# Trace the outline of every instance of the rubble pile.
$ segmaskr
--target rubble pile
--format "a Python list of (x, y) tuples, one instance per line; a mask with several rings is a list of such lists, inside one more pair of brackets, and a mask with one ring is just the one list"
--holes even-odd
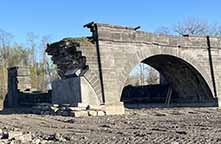
[(104, 106), (98, 106), (80, 105), (77, 107), (76, 107), (69, 105), (62, 105), (54, 104), (42, 103), (35, 106), (33, 106), (30, 112), (34, 114), (47, 115), (53, 115), (70, 116), (76, 117), (89, 116), (102, 116), (106, 115), (105, 109)]
[(61, 135), (57, 133), (47, 134), (40, 133), (22, 132), (22, 131), (18, 129), (14, 129), (10, 130), (5, 128), (4, 129), (0, 129), (0, 143), (3, 144), (26, 144), (30, 143), (37, 144), (57, 143), (64, 143), (68, 141)]
[(86, 65), (86, 57), (82, 55), (82, 53), (80, 49), (80, 44), (82, 43), (91, 44), (90, 40), (86, 38), (72, 39), (74, 38), (66, 38), (56, 43), (48, 44), (47, 47), (46, 52), (50, 55), (52, 56), (52, 60), (55, 65), (57, 65), (57, 71), (60, 77), (62, 78), (66, 78), (71, 77), (84, 75), (84, 74), (88, 69), (88, 65)]

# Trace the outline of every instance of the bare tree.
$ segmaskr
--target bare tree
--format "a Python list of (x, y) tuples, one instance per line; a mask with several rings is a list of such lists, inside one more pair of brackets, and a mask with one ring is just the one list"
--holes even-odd
[(221, 36), (221, 25), (216, 23), (216, 24), (209, 26), (209, 33), (207, 34), (211, 35), (216, 36)]
[(9, 50), (12, 38), (13, 38), (12, 34), (9, 33), (5, 31), (0, 29), (0, 48), (1, 52), (0, 50), (1, 61), (4, 66), (6, 64), (7, 66), (9, 54)]
[(217, 23), (213, 24), (209, 24), (207, 21), (194, 18), (187, 18), (182, 21), (178, 22), (174, 27), (174, 29), (171, 29), (168, 27), (163, 26), (158, 28), (155, 32), (155, 33), (160, 34), (171, 34), (186, 35), (190, 35), (203, 36), (207, 35), (216, 36), (221, 36), (221, 25)]
[(144, 64), (139, 64), (140, 68), (140, 72), (139, 76), (140, 78), (139, 77), (140, 81), (140, 85), (144, 85)]
[(146, 80), (147, 84), (159, 84), (159, 73), (154, 69), (150, 67), (149, 70), (148, 76)]
[(23, 46), (16, 43), (15, 45), (14, 43), (14, 45), (10, 47), (9, 52), (11, 54), (9, 54), (7, 67), (10, 67), (20, 65), (24, 66), (25, 65), (27, 66), (29, 64), (31, 52), (30, 49), (23, 47)]
[(48, 42), (49, 44), (49, 36), (43, 36), (41, 41), (40, 52), (41, 56), (40, 56), (42, 60), (42, 63), (44, 68), (44, 72), (42, 77), (43, 79), (43, 84), (41, 84), (45, 87), (47, 87), (49, 82), (50, 82), (51, 75), (50, 66), (48, 62), (48, 60), (47, 55), (45, 51), (47, 47), (46, 48), (47, 44)]
[(34, 32), (31, 32), (27, 33), (27, 42), (30, 47), (32, 55), (31, 53), (31, 64), (34, 65), (36, 61), (36, 48), (37, 46), (36, 41), (38, 37), (38, 36), (33, 33)]
[(175, 27), (175, 30), (174, 31), (180, 35), (205, 35), (209, 33), (209, 27), (208, 22), (192, 18), (188, 18), (183, 21), (177, 23)]

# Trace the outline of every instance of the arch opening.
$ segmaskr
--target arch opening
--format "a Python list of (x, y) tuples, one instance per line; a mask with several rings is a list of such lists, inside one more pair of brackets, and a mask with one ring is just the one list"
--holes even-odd
[(130, 85), (126, 84), (122, 92), (121, 101), (124, 102), (125, 106), (129, 108), (138, 107), (170, 107), (189, 106), (193, 107), (212, 106), (217, 106), (217, 98), (214, 98), (212, 93), (208, 85), (199, 71), (198, 71), (190, 64), (184, 60), (180, 58), (174, 56), (168, 55), (156, 55), (147, 58), (141, 61), (141, 63), (148, 65), (152, 67), (158, 71), (159, 83), (153, 84), (135, 85)]

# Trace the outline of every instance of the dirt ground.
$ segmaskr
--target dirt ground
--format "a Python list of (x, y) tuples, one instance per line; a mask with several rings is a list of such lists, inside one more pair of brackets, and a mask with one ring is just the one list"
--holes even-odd
[(92, 117), (76, 118), (70, 117), (54, 116), (44, 115), (44, 116), (28, 114), (16, 114), (0, 115), (0, 128), (9, 132), (9, 138), (0, 140), (0, 143), (59, 143), (67, 143), (108, 144), (116, 143), (121, 144), (127, 144), (142, 143), (149, 144), (153, 143), (158, 144), (158, 143), (179, 144), (185, 143), (204, 144), (202, 143), (210, 144), (221, 143), (221, 110), (214, 108), (180, 108), (164, 109), (155, 108), (153, 109), (127, 110), (126, 115), (118, 116)]

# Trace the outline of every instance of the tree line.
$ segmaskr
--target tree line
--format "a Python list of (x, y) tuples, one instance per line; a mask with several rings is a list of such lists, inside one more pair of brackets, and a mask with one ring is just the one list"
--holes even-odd
[(162, 26), (158, 28), (155, 32), (159, 34), (164, 34), (179, 35), (184, 36), (182, 35), (197, 36), (204, 36), (208, 35), (213, 36), (221, 36), (221, 24), (219, 23), (209, 23), (208, 21), (195, 18), (191, 17), (188, 17), (178, 22), (175, 25), (171, 26)]
[(33, 89), (33, 90), (40, 91), (46, 91), (50, 82), (57, 77), (55, 67), (50, 60), (50, 59), (45, 52), (46, 45), (49, 41), (49, 37), (45, 36), (44, 36), (40, 38), (33, 33), (29, 33), (27, 34), (26, 45), (20, 44), (15, 41), (13, 41), (13, 35), (1, 29), (0, 30), (0, 82), (0, 96), (3, 97), (7, 92), (7, 68), (15, 66), (23, 67), (27, 67), (30, 71), (31, 84)]

